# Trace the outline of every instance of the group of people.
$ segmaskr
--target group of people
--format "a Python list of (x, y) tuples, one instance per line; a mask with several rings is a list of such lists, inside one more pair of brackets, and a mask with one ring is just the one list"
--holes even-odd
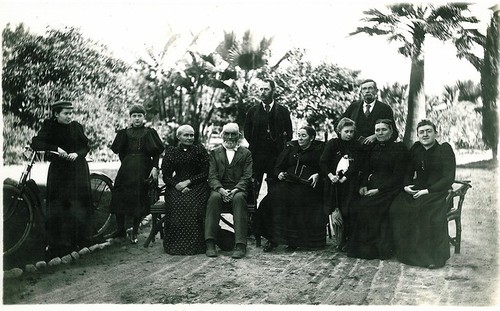
[(436, 125), (428, 120), (421, 120), (417, 126), (417, 140), (409, 151), (402, 142), (396, 142), (398, 131), (395, 125), (392, 108), (377, 100), (377, 86), (374, 80), (365, 80), (360, 85), (361, 101), (351, 104), (346, 110), (336, 128), (337, 137), (325, 143), (315, 140), (316, 132), (312, 127), (304, 126), (297, 131), (297, 141), (291, 141), (278, 156), (272, 171), (268, 173), (268, 194), (263, 198), (258, 210), (258, 232), (268, 240), (263, 250), (270, 253), (279, 244), (287, 245), (286, 250), (294, 250), (298, 247), (315, 249), (326, 246), (326, 225), (330, 214), (340, 215), (343, 230), (339, 230), (340, 237), (337, 247), (351, 257), (370, 259), (387, 259), (394, 256), (403, 263), (431, 268), (442, 267), (450, 255), (449, 251), (446, 198), (455, 178), (455, 155), (449, 143), (438, 143)]
[[(32, 140), (32, 149), (45, 152), (50, 163), (46, 187), (46, 207), (47, 257), (65, 254), (82, 247), (91, 245), (99, 240), (93, 228), (93, 211), (89, 169), (86, 158), (89, 149), (89, 141), (81, 124), (73, 120), (73, 103), (68, 101), (59, 101), (51, 105), (52, 117), (44, 121), (38, 133)], [(109, 237), (126, 237), (125, 216), (133, 217), (133, 229), (129, 239), (136, 244), (140, 221), (150, 213), (147, 197), (148, 183), (157, 179), (159, 174), (158, 163), (165, 147), (155, 130), (144, 126), (146, 111), (142, 105), (133, 105), (130, 110), (130, 127), (118, 131), (110, 148), (120, 157), (121, 165), (115, 180), (110, 208), (116, 217), (117, 229)]]
[[(404, 144), (396, 141), (398, 134), (391, 107), (377, 100), (377, 86), (374, 80), (365, 80), (360, 84), (361, 101), (350, 104), (336, 127), (337, 137), (325, 143), (316, 139), (316, 130), (310, 126), (303, 126), (296, 131), (297, 140), (292, 140), (292, 124), (289, 110), (274, 100), (275, 82), (269, 79), (260, 81), (258, 89), (260, 102), (248, 110), (244, 126), (244, 136), (249, 144), (248, 148), (239, 145), (242, 137), (237, 123), (227, 123), (222, 130), (222, 145), (208, 151), (200, 144), (195, 144), (195, 130), (189, 125), (181, 125), (176, 132), (178, 144), (164, 146), (155, 130), (144, 126), (145, 109), (139, 104), (130, 109), (131, 126), (118, 132), (110, 148), (119, 155), (121, 163), (112, 194), (111, 209), (116, 216), (117, 230), (108, 236), (114, 238), (126, 237), (125, 216), (132, 217), (133, 229), (129, 239), (136, 244), (139, 223), (149, 212), (147, 193), (149, 185), (157, 181), (160, 170), (165, 184), (166, 219), (163, 245), (166, 253), (182, 255), (204, 254), (216, 258), (221, 208), (232, 209), (235, 236), (232, 258), (243, 258), (246, 254), (248, 227), (247, 200), (251, 189), (258, 194), (266, 174), (267, 194), (261, 201), (257, 211), (255, 230), (268, 240), (262, 251), (271, 252), (279, 245), (286, 245), (287, 251), (299, 248), (320, 249), (326, 246), (326, 228), (330, 214), (340, 215), (344, 232), (337, 247), (351, 257), (388, 259), (394, 256), (403, 263), (431, 268), (443, 266), (449, 257), (448, 233), (445, 198), (455, 178), (455, 157), (450, 144), (436, 142), (437, 128), (430, 120), (422, 120), (417, 127), (418, 141), (408, 150)], [(72, 106), (71, 102), (58, 102), (53, 105), (53, 118), (44, 122), (32, 145), (34, 149), (55, 152), (48, 174), (47, 197), (49, 248), (88, 244), (85, 224), (91, 221), (89, 177), (85, 156), (90, 149), (81, 124), (71, 120)], [(165, 152), (159, 168), (159, 158)]]

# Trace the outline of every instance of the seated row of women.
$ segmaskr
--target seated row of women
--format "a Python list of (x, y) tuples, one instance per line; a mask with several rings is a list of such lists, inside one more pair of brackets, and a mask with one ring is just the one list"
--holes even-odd
[(343, 235), (338, 246), (340, 250), (347, 251), (347, 256), (368, 259), (387, 259), (394, 256), (403, 263), (431, 268), (443, 266), (450, 255), (449, 249), (445, 199), (455, 177), (455, 156), (449, 143), (439, 144), (436, 140), (437, 133), (435, 125), (426, 119), (417, 125), (418, 140), (409, 151), (402, 142), (394, 142), (393, 133), (395, 129), (393, 122), (386, 119), (378, 120), (375, 125), (376, 143), (371, 145), (362, 145), (353, 139), (356, 128), (352, 120), (343, 117), (337, 127), (338, 138), (329, 141), (325, 144), (315, 140), (315, 131), (310, 127), (303, 127), (298, 132), (298, 141), (290, 143), (278, 159), (275, 172), (278, 182), (270, 188), (258, 209), (258, 231), (270, 241), (264, 246), (264, 251), (271, 251), (279, 244), (288, 245), (287, 249), (294, 249), (298, 247), (319, 248), (326, 246), (326, 226), (329, 214), (341, 215), (343, 226)]

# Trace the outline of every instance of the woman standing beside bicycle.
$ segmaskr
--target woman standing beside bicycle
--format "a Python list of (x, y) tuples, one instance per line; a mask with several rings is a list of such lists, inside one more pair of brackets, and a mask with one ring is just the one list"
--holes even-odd
[(83, 126), (76, 121), (72, 121), (73, 107), (72, 103), (68, 101), (60, 101), (52, 104), (52, 118), (45, 120), (39, 132), (32, 140), (32, 149), (39, 151), (45, 151), (50, 162), (47, 180), (46, 210), (47, 215), (46, 226), (48, 237), (48, 255), (62, 255), (81, 247), (85, 246), (89, 243), (88, 238), (91, 234), (90, 229), (92, 209), (89, 175), (89, 168), (85, 157), (89, 151), (88, 140), (83, 130)]

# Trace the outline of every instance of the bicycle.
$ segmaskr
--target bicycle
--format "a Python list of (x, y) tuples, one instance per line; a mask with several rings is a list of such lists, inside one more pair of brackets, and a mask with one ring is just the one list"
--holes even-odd
[[(4, 181), (3, 188), (3, 233), (4, 235), (3, 256), (10, 255), (17, 251), (26, 240), (35, 224), (35, 219), (45, 220), (45, 213), (42, 207), (43, 203), (38, 185), (31, 177), (31, 171), (35, 162), (44, 153), (35, 151), (26, 146), (23, 155), (27, 162), (25, 167), (18, 182), (8, 179)], [(103, 235), (109, 227), (111, 222), (111, 216), (109, 208), (113, 186), (112, 180), (104, 174), (99, 172), (90, 173), (90, 179), (94, 217), (92, 232), (96, 232), (90, 237), (93, 238)]]

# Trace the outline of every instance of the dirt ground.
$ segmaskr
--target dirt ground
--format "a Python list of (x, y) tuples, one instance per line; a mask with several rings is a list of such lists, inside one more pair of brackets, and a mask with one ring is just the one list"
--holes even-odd
[(232, 259), (229, 252), (220, 252), (218, 258), (207, 258), (204, 254), (193, 256), (171, 256), (164, 253), (160, 239), (147, 248), (141, 246), (149, 231), (149, 227), (144, 228), (141, 233), (139, 244), (133, 245), (128, 242), (117, 243), (87, 255), (74, 262), (31, 274), (26, 273), (19, 279), (3, 279), (3, 304), (187, 304), (194, 307), (198, 304), (292, 305), (417, 305), (452, 306), (493, 306), (499, 304), (498, 233), (497, 168), (490, 161), (460, 166), (457, 170), (457, 178), (472, 180), (473, 187), (467, 195), (462, 216), (463, 224), (463, 237), (461, 254), (453, 254), (444, 268), (432, 270), (404, 265), (394, 260), (365, 260), (349, 258), (343, 253), (335, 251), (330, 240), (326, 249), (319, 251), (300, 250), (290, 253), (280, 247), (274, 253), (264, 253), (250, 239), (247, 257), (239, 260)]

